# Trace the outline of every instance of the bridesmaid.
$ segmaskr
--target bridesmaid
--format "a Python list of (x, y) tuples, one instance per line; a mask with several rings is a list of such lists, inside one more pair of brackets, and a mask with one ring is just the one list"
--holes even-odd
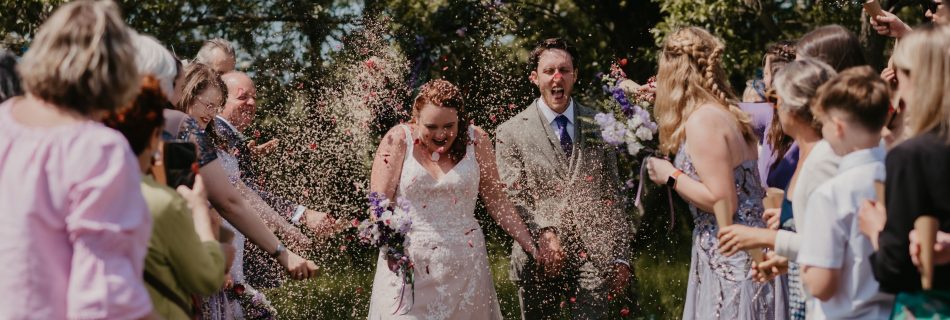
[(673, 32), (664, 42), (659, 64), (656, 109), (659, 125), (660, 150), (666, 154), (676, 153), (675, 166), (667, 160), (649, 157), (647, 167), (652, 181), (668, 185), (689, 202), (695, 225), (688, 286), (683, 319), (776, 319), (773, 287), (755, 282), (750, 276), (751, 258), (744, 252), (727, 257), (719, 252), (717, 235), (718, 227), (713, 211), (713, 204), (724, 199), (730, 208), (736, 208), (733, 223), (764, 228), (762, 201), (764, 195), (757, 169), (757, 142), (748, 117), (736, 104), (737, 100), (729, 85), (720, 63), (724, 45), (704, 29), (690, 27)]

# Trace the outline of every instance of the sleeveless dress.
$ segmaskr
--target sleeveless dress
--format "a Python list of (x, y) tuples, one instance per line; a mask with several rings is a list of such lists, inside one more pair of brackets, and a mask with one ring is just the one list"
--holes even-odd
[[(405, 198), (410, 202), (409, 211), (412, 222), (407, 249), (407, 254), (414, 265), (414, 290), (403, 286), (401, 278), (388, 268), (385, 256), (381, 253), (378, 258), (369, 308), (368, 319), (502, 319), (492, 279), (484, 236), (474, 216), (474, 212), (479, 191), (479, 169), (473, 145), (469, 144), (464, 158), (438, 181), (413, 157), (413, 140), (409, 127), (402, 125), (406, 135), (407, 146), (396, 196)], [(470, 128), (469, 133), (472, 142), (475, 138)]]
[[(751, 258), (746, 252), (741, 251), (730, 257), (726, 257), (719, 253), (718, 226), (714, 214), (703, 211), (690, 204), (690, 208), (694, 221), (693, 241), (687, 291), (682, 319), (776, 319), (774, 292), (774, 286), (770, 283), (764, 284), (755, 282), (750, 276)], [(765, 195), (758, 173), (756, 160), (747, 160), (733, 170), (738, 201), (737, 211), (733, 219), (735, 224), (764, 228), (762, 199)], [(700, 180), (684, 143), (675, 157), (674, 165), (695, 180)]]
[[(204, 299), (202, 318), (208, 320), (244, 319), (244, 312), (239, 302), (230, 297), (227, 289), (223, 289), (217, 293)], [(235, 253), (234, 260), (229, 270), (230, 275), (234, 284), (244, 284), (243, 256), (246, 239), (244, 235), (223, 218), (221, 221), (222, 225), (234, 234), (232, 244), (235, 248)], [(238, 166), (238, 160), (231, 154), (217, 148), (216, 153), (217, 159), (221, 159), (221, 164), (227, 173), (230, 183), (234, 184), (240, 181), (241, 173)]]

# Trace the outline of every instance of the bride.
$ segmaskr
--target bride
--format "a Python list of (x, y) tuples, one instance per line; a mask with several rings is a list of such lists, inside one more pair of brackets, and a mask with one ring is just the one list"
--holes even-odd
[(484, 236), (474, 216), (477, 196), (481, 195), (492, 218), (534, 258), (536, 247), (522, 220), (508, 200), (499, 181), (492, 144), (484, 130), (468, 123), (460, 90), (446, 80), (434, 80), (423, 85), (413, 104), (413, 117), (409, 124), (398, 125), (390, 130), (380, 142), (372, 167), (370, 190), (384, 195), (389, 199), (404, 198), (408, 200), (412, 226), (408, 236), (411, 242), (405, 250), (414, 267), (414, 290), (404, 289), (402, 279), (388, 268), (384, 253), (379, 255), (370, 303), (369, 319), (422, 318), (447, 319), (502, 319), (488, 262)]

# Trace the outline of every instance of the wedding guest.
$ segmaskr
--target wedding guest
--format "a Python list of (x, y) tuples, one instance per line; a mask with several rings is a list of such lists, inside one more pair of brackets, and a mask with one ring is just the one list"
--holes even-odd
[[(208, 199), (219, 214), (257, 246), (269, 253), (280, 263), (292, 278), (297, 279), (309, 278), (316, 274), (316, 265), (286, 248), (268, 228), (258, 215), (257, 208), (251, 203), (257, 195), (247, 195), (247, 201), (243, 194), (229, 182), (229, 176), (218, 159), (215, 146), (196, 121), (186, 113), (172, 109), (166, 109), (162, 111), (165, 124), (162, 134), (162, 140), (182, 140), (195, 142), (198, 147), (198, 161), (203, 179), (206, 183)], [(148, 36), (138, 42), (136, 64), (141, 73), (155, 75), (162, 87), (167, 88), (167, 84), (171, 82), (173, 89), (173, 104), (177, 104), (181, 98), (185, 85), (185, 73), (177, 59), (157, 41)], [(305, 237), (299, 237), (294, 240), (304, 245), (308, 241)], [(168, 71), (173, 64), (177, 72), (174, 76)], [(227, 252), (236, 249), (225, 244)]]
[(920, 272), (914, 265), (910, 250), (910, 235), (916, 219), (922, 215), (932, 215), (938, 219), (940, 232), (950, 232), (950, 182), (950, 169), (947, 165), (950, 161), (950, 107), (946, 106), (950, 102), (945, 94), (950, 87), (950, 82), (946, 78), (946, 71), (950, 66), (948, 55), (950, 48), (950, 27), (927, 26), (914, 31), (904, 38), (894, 53), (894, 64), (900, 78), (898, 93), (907, 105), (907, 139), (891, 149), (886, 158), (886, 179), (885, 184), (886, 214), (879, 202), (865, 204), (860, 213), (862, 231), (869, 237), (878, 250), (869, 257), (874, 274), (884, 292), (898, 294), (895, 304), (895, 314), (920, 317), (927, 315), (942, 317), (950, 316), (950, 264), (937, 264), (934, 269), (933, 290), (926, 292), (921, 290)]
[[(181, 97), (176, 105), (178, 110), (186, 113), (197, 122), (199, 128), (208, 128), (206, 134), (213, 134), (213, 127), (211, 123), (224, 104), (228, 89), (218, 74), (202, 63), (191, 63), (185, 69), (185, 81)], [(304, 248), (310, 244), (310, 240), (262, 200), (240, 180), (241, 175), (237, 159), (225, 151), (227, 142), (213, 135), (209, 139), (211, 145), (199, 150), (205, 158), (204, 152), (209, 149), (215, 153), (215, 157), (227, 176), (227, 183), (241, 195), (257, 213), (255, 217), (261, 219), (272, 231), (281, 235), (297, 248)], [(251, 286), (245, 284), (243, 258), (246, 236), (228, 220), (223, 224), (235, 234), (233, 242), (236, 249), (235, 262), (230, 269), (230, 275), (234, 284), (241, 284), (249, 290), (253, 290)], [(232, 317), (235, 310), (241, 310), (237, 302), (230, 299), (225, 291), (211, 297), (208, 304), (210, 308), (207, 313), (214, 319)], [(315, 265), (310, 261), (306, 261), (300, 274), (290, 274), (296, 279), (305, 279), (315, 274)], [(278, 243), (277, 252), (270, 255), (277, 258), (285, 249)]]
[(8, 99), (22, 94), (22, 90), (20, 87), (20, 80), (16, 70), (16, 57), (8, 51), (0, 49), (0, 103)]
[[(815, 119), (810, 109), (819, 87), (836, 74), (832, 68), (823, 62), (810, 58), (804, 58), (790, 63), (776, 75), (774, 85), (778, 118), (782, 129), (800, 148), (802, 157), (791, 179), (790, 190), (794, 188), (800, 178), (808, 175), (803, 166), (821, 139), (821, 125)], [(795, 212), (789, 197), (792, 192), (788, 192), (783, 200), (781, 209), (768, 209), (765, 214), (769, 221), (769, 228), (750, 228), (738, 225), (729, 226), (720, 232), (721, 248), (732, 248), (727, 254), (740, 250), (755, 248), (774, 248), (779, 254), (794, 259), (788, 265), (787, 290), (790, 319), (805, 319), (806, 296), (799, 277), (799, 267), (793, 262), (798, 252), (798, 242), (789, 241), (789, 237), (796, 237), (795, 232), (800, 229), (805, 217), (803, 211)], [(774, 256), (770, 251), (769, 255)]]
[(496, 131), (498, 170), (508, 196), (538, 242), (538, 260), (530, 259), (520, 244), (512, 244), (510, 277), (519, 287), (519, 299), (522, 319), (551, 319), (560, 315), (561, 305), (569, 300), (572, 317), (579, 319), (596, 319), (617, 316), (607, 307), (611, 297), (620, 298), (624, 296), (632, 274), (630, 248), (634, 233), (631, 223), (622, 209), (616, 150), (601, 142), (598, 125), (593, 119), (596, 113), (571, 97), (573, 86), (577, 79), (577, 53), (561, 38), (542, 40), (529, 55), (529, 79), (538, 89), (539, 97), (524, 110), (499, 126)]
[(193, 62), (207, 65), (220, 74), (224, 74), (235, 70), (236, 60), (236, 53), (232, 45), (226, 40), (218, 38), (214, 38), (206, 41), (199, 50)]
[(3, 205), (0, 224), (0, 314), (9, 319), (136, 319), (153, 317), (153, 309), (142, 275), (152, 223), (139, 187), (141, 176), (136, 159), (123, 136), (98, 122), (103, 115), (127, 105), (137, 93), (141, 79), (135, 67), (135, 49), (117, 5), (111, 1), (77, 1), (62, 5), (39, 29), (18, 67), (26, 96), (9, 99), (0, 106), (0, 182), (0, 201)]
[(861, 201), (876, 197), (874, 183), (885, 178), (884, 161), (885, 151), (880, 142), (889, 107), (888, 89), (886, 84), (870, 66), (864, 66), (845, 70), (820, 88), (812, 109), (822, 125), (823, 138), (828, 142), (835, 154), (842, 157), (836, 174), (813, 192), (808, 202), (806, 219), (801, 230), (801, 245), (810, 249), (799, 252), (797, 260), (802, 267), (801, 276), (806, 288), (813, 297), (807, 319), (884, 319), (890, 315), (893, 296), (879, 292), (879, 283), (873, 279), (870, 262), (867, 258), (874, 250), (870, 241), (858, 228), (857, 212)]
[[(276, 139), (258, 146), (244, 137), (242, 133), (254, 120), (257, 107), (256, 89), (252, 80), (242, 72), (233, 71), (220, 76), (227, 87), (227, 98), (221, 113), (216, 116), (214, 127), (217, 135), (225, 140), (225, 148), (217, 150), (237, 159), (241, 178), (245, 185), (290, 222), (296, 225), (301, 224), (308, 227), (319, 238), (325, 238), (333, 235), (335, 219), (325, 213), (315, 211), (277, 196), (265, 190), (259, 182), (253, 155), (262, 153), (264, 149), (273, 149), (277, 143)], [(259, 288), (277, 287), (280, 282), (279, 266), (268, 259), (265, 251), (248, 244), (245, 248), (244, 260), (245, 272), (245, 280), (252, 286)]]
[(733, 224), (764, 228), (766, 223), (762, 220), (762, 199), (765, 195), (756, 170), (757, 147), (748, 116), (735, 105), (736, 100), (721, 65), (724, 44), (702, 28), (688, 27), (673, 32), (663, 41), (657, 78), (656, 116), (658, 120), (661, 153), (675, 153), (675, 165), (666, 160), (654, 157), (648, 158), (647, 169), (652, 181), (669, 186), (688, 202), (694, 219), (693, 243), (683, 319), (763, 319), (784, 318), (784, 309), (776, 310), (773, 289), (769, 284), (756, 283), (750, 276), (751, 256), (743, 251), (728, 257), (719, 252), (718, 225), (712, 209), (715, 203), (723, 200), (734, 214)]
[(856, 35), (847, 29), (839, 25), (827, 25), (818, 28), (808, 33), (799, 40), (797, 44), (797, 59), (808, 57), (814, 58), (823, 61), (838, 72), (856, 66), (867, 65), (866, 59), (864, 55), (862, 47)]
[[(774, 96), (771, 100), (766, 93), (766, 103), (769, 107), (767, 111), (768, 118), (767, 125), (764, 129), (763, 139), (759, 140), (761, 147), (759, 151), (758, 166), (760, 177), (764, 186), (786, 190), (799, 159), (799, 148), (789, 136), (783, 132), (775, 106)], [(763, 76), (763, 82), (766, 87), (766, 92), (772, 92), (773, 88), (774, 76), (789, 63), (795, 60), (796, 50), (794, 41), (780, 41), (769, 46), (764, 57)]]
[(177, 191), (157, 182), (149, 174), (156, 158), (161, 158), (160, 137), (164, 120), (162, 114), (166, 100), (163, 93), (164, 89), (154, 77), (149, 76), (144, 79), (142, 89), (130, 108), (110, 114), (105, 120), (106, 125), (121, 132), (137, 157), (142, 176), (141, 190), (153, 219), (153, 228), (145, 263), (144, 278), (156, 312), (165, 319), (186, 319), (193, 316), (195, 312), (191, 299), (191, 295), (208, 296), (219, 290), (224, 281), (224, 257), (215, 235), (211, 213), (207, 205), (207, 199), (201, 176), (197, 174), (193, 189), (180, 185)]

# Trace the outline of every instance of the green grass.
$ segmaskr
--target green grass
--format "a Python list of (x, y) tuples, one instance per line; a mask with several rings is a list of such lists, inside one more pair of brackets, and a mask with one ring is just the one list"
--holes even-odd
[[(635, 301), (615, 302), (610, 309), (619, 318), (620, 307), (627, 306), (632, 310), (629, 319), (678, 319), (682, 311), (688, 270), (691, 227), (681, 205), (677, 207), (676, 227), (669, 231), (668, 225), (669, 215), (666, 207), (648, 211), (640, 225), (634, 246), (635, 257), (633, 263), (636, 280), (632, 285)], [(321, 275), (314, 279), (301, 282), (288, 281), (281, 288), (265, 290), (267, 296), (278, 310), (281, 319), (366, 319), (377, 253), (364, 249), (352, 249), (340, 250), (341, 242), (335, 241), (312, 253), (312, 257), (321, 265)], [(519, 319), (520, 315), (516, 285), (508, 279), (508, 257), (511, 241), (494, 223), (489, 222), (482, 209), (478, 215), (485, 232), (488, 244), (489, 261), (503, 316), (507, 319)]]

